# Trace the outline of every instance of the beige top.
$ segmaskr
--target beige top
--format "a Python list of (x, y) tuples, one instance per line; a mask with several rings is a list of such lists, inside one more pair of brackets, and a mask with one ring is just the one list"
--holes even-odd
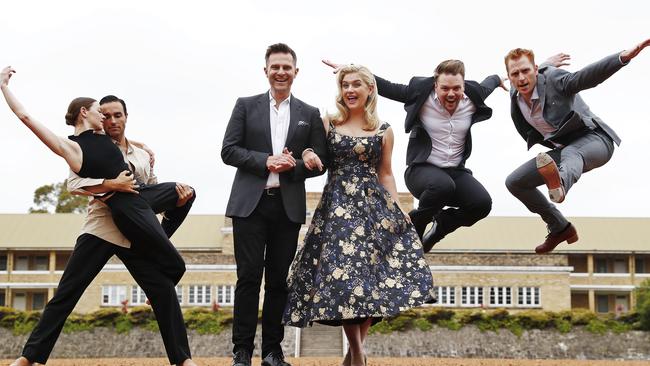
[[(100, 200), (93, 198), (89, 203), (88, 209), (82, 227), (81, 233), (87, 233), (96, 236), (113, 244), (123, 247), (129, 248), (131, 244), (129, 240), (122, 234), (116, 226), (112, 218), (110, 208)], [(121, 150), (134, 173), (134, 177), (137, 182), (148, 184), (157, 184), (157, 179), (149, 163), (150, 158), (147, 152), (127, 142), (127, 148), (126, 153), (123, 147), (120, 147)], [(71, 170), (67, 182), (67, 188), (69, 192), (77, 194), (92, 196), (99, 196), (83, 189), (86, 187), (102, 184), (105, 179), (85, 178), (81, 178)]]

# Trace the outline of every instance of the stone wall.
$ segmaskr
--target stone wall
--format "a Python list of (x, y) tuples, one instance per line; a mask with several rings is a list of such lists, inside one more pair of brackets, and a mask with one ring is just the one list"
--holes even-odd
[[(370, 335), (366, 342), (366, 348), (369, 356), (414, 357), (510, 358), (533, 359), (609, 359), (650, 360), (650, 333), (634, 331), (618, 334), (597, 335), (578, 328), (566, 334), (547, 330), (537, 330), (525, 331), (520, 338), (505, 329), (497, 332), (481, 332), (473, 326), (467, 326), (457, 331), (436, 327), (428, 332), (414, 330), (407, 332), (395, 332), (387, 335), (377, 334)], [(118, 334), (109, 329), (99, 328), (91, 331), (62, 334), (52, 354), (52, 358), (137, 357), (165, 357), (161, 339), (158, 333), (137, 329), (125, 334)], [(230, 330), (217, 335), (200, 335), (195, 332), (189, 334), (191, 351), (195, 357), (210, 357), (227, 356), (231, 355)], [(15, 358), (20, 352), (28, 336), (13, 336), (9, 330), (0, 327), (0, 358)], [(283, 348), (287, 355), (293, 355), (295, 344), (295, 328), (286, 327)], [(260, 332), (258, 328), (256, 352), (259, 352)]]
[[(116, 357), (166, 357), (162, 339), (159, 333), (137, 328), (132, 330), (127, 333), (119, 334), (112, 329), (100, 327), (89, 331), (74, 332), (69, 334), (62, 333), (57, 342), (50, 358), (93, 358)], [(193, 357), (228, 357), (232, 355), (231, 331), (229, 329), (217, 335), (210, 334), (202, 335), (194, 331), (188, 331), (190, 347)], [(0, 355), (0, 359), (12, 359), (18, 357), (29, 335), (14, 336), (11, 331), (0, 327)], [(292, 356), (295, 348), (295, 328), (287, 327), (282, 345), (288, 356)], [(258, 356), (261, 348), (261, 328), (258, 328), (256, 335), (256, 346), (253, 356)]]
[(366, 348), (369, 355), (378, 356), (406, 357), (499, 358), (534, 359), (609, 359), (650, 360), (650, 332), (632, 331), (620, 334), (608, 333), (604, 335), (598, 335), (579, 328), (565, 334), (552, 330), (525, 330), (520, 338), (507, 330), (501, 330), (497, 333), (488, 331), (484, 333), (471, 325), (456, 331), (436, 327), (427, 333), (417, 330), (405, 332), (395, 332), (387, 335), (373, 334), (366, 340)]

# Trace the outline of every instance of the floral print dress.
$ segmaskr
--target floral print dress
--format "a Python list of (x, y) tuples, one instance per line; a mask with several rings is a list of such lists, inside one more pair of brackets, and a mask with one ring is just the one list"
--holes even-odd
[(299, 249), (290, 271), (288, 280), (289, 296), (284, 315), (284, 324), (303, 327), (314, 321), (332, 325), (340, 325), (343, 320), (354, 320), (392, 316), (411, 307), (419, 306), (433, 297), (433, 283), (430, 270), (423, 256), (422, 246), (414, 229), (389, 193), (379, 182), (377, 172), (381, 154), (383, 136), (389, 125), (385, 122), (374, 136), (364, 137), (347, 136), (337, 132), (335, 126), (331, 125), (327, 136), (330, 165), (327, 182), (303, 244)]

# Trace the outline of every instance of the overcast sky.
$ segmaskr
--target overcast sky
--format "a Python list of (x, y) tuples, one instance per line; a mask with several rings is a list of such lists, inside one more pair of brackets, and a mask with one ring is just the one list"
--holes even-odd
[[(413, 75), (430, 76), (438, 62), (452, 57), (465, 61), (468, 79), (480, 80), (491, 74), (506, 75), (502, 57), (513, 47), (533, 48), (540, 62), (552, 54), (565, 51), (573, 57), (568, 70), (576, 70), (605, 56), (629, 48), (650, 36), (647, 1), (587, 1), (501, 2), (479, 1), (446, 2), (426, 1), (287, 1), (279, 2), (245, 1), (234, 2), (164, 1), (25, 1), (4, 3), (0, 25), (0, 66), (11, 65), (17, 70), (10, 86), (31, 114), (63, 136), (73, 132), (63, 119), (69, 100), (82, 95), (98, 99), (109, 93), (124, 98), (128, 105), (127, 137), (147, 142), (157, 153), (156, 172), (161, 181), (184, 181), (194, 186), (198, 193), (193, 214), (224, 214), (235, 168), (224, 165), (220, 158), (221, 141), (236, 98), (265, 92), (269, 85), (263, 73), (265, 48), (270, 44), (284, 41), (297, 51), (299, 73), (293, 85), (293, 95), (321, 109), (332, 111), (336, 88), (332, 72), (319, 62), (323, 58), (366, 65), (377, 74), (392, 81), (406, 83)], [(617, 131), (624, 142), (607, 165), (583, 176), (559, 208), (568, 216), (650, 216), (648, 188), (650, 118), (647, 109), (650, 74), (650, 48), (600, 86), (581, 93), (593, 111)], [(499, 88), (486, 101), (494, 110), (492, 118), (473, 127), (473, 153), (467, 164), (493, 197), (493, 216), (531, 215), (506, 189), (503, 182), (510, 172), (545, 148), (537, 147), (529, 151), (511, 123), (508, 94)], [(4, 178), (0, 192), (0, 213), (25, 213), (32, 204), (33, 190), (40, 185), (61, 181), (67, 177), (67, 164), (44, 147), (2, 102), (0, 106), (0, 169)], [(396, 143), (392, 162), (399, 191), (406, 191), (403, 176), (407, 136), (402, 129), (405, 113), (401, 104), (381, 98), (379, 105), (379, 117), (395, 126)], [(308, 180), (308, 191), (320, 191), (326, 180), (325, 176)]]

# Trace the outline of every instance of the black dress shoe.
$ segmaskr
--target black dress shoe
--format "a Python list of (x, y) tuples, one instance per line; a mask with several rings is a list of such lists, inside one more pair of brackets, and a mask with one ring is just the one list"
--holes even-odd
[(445, 235), (442, 233), (436, 220), (434, 218), (433, 224), (430, 230), (425, 233), (422, 238), (423, 251), (426, 253), (430, 252), (434, 245), (444, 238)]
[(251, 366), (251, 355), (248, 351), (244, 350), (239, 350), (234, 353), (232, 362), (232, 366)]
[(420, 239), (422, 239), (425, 230), (427, 226), (430, 221), (423, 217), (424, 216), (421, 211), (414, 209), (409, 212), (409, 216), (415, 228), (417, 234)]
[(291, 366), (290, 364), (284, 361), (284, 356), (282, 352), (271, 352), (265, 357), (264, 358), (261, 363), (262, 366)]

